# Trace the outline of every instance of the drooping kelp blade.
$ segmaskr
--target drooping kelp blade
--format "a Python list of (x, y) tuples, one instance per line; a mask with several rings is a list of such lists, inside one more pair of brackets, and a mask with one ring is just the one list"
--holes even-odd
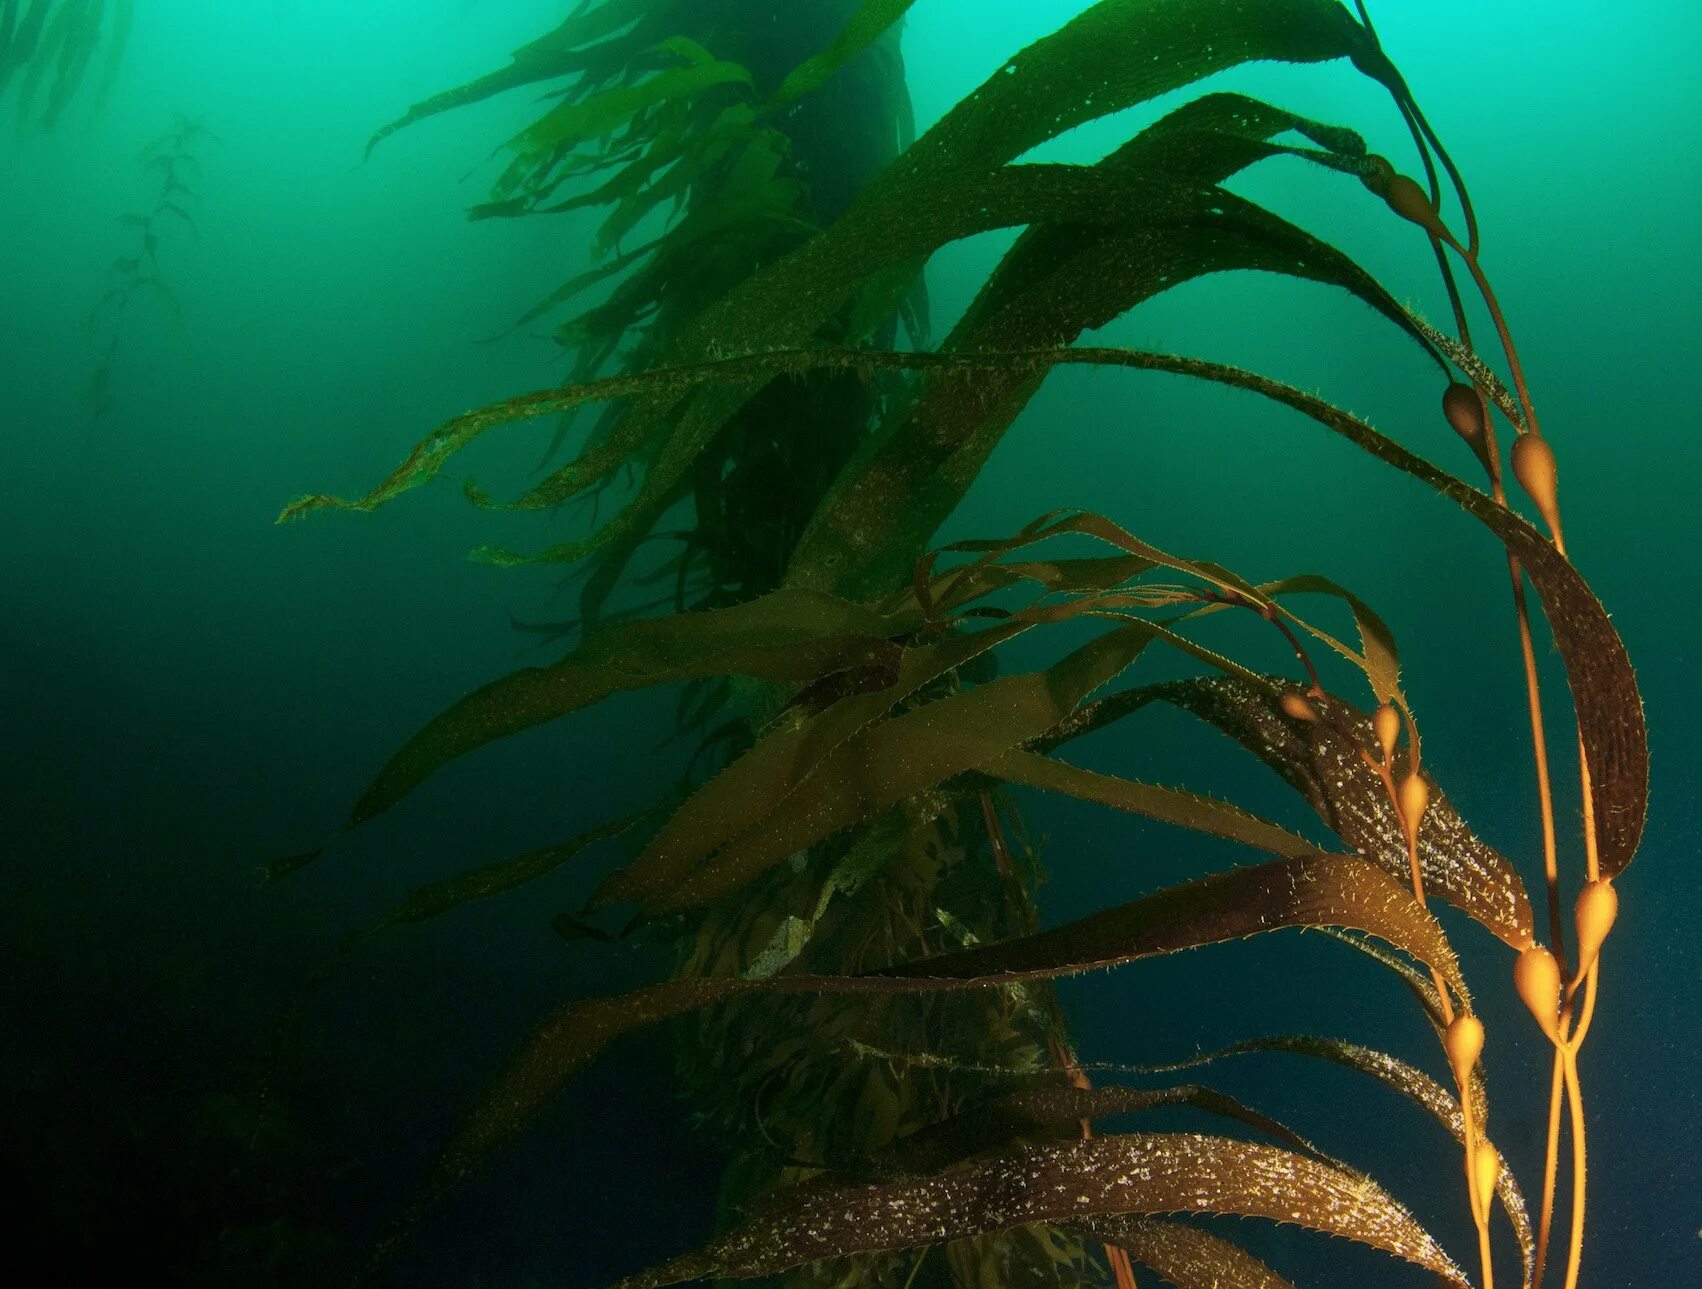
[(1207, 1231), (1178, 1222), (1142, 1217), (1110, 1216), (1072, 1225), (1076, 1232), (1094, 1240), (1125, 1250), (1135, 1261), (1159, 1274), (1175, 1289), (1296, 1289), (1293, 1285), (1242, 1248)]
[(1649, 772), (1646, 726), (1641, 697), (1625, 648), (1602, 605), (1574, 566), (1530, 523), (1463, 481), (1428, 462), (1350, 414), (1317, 397), (1253, 373), (1217, 364), (1201, 364), (1192, 374), (1254, 392), (1298, 410), (1378, 458), (1442, 493), (1490, 529), (1522, 564), (1539, 594), (1566, 670), (1587, 759), (1593, 779), (1602, 870), (1610, 876), (1621, 872), (1635, 855), (1646, 818)]
[[(1457, 1142), (1464, 1144), (1464, 1121), (1458, 1100), (1424, 1072), (1385, 1052), (1337, 1039), (1308, 1035), (1278, 1035), (1248, 1040), (1177, 1062), (1148, 1068), (1153, 1074), (1187, 1070), (1235, 1056), (1266, 1053), (1293, 1053), (1325, 1061), (1371, 1077), (1428, 1112), (1447, 1129)], [(1515, 1176), (1504, 1156), (1495, 1189), (1520, 1245), (1527, 1285), (1530, 1281), (1534, 1264), (1535, 1243), (1528, 1210)], [(1483, 1106), (1474, 1107), (1481, 1118)]]
[(112, 20), (112, 31), (108, 42), (104, 65), (98, 90), (98, 101), (103, 104), (117, 80), (128, 46), (134, 19), (134, 0), (118, 0), (116, 13)]
[[(879, 724), (868, 724), (838, 741), (817, 745), (821, 754), (802, 766), (788, 756), (780, 763), (786, 773), (780, 793), (767, 781), (757, 793), (737, 795), (733, 811), (719, 822), (741, 818), (745, 826), (735, 833), (692, 829), (674, 849), (659, 875), (677, 878), (687, 861), (703, 857), (697, 868), (658, 889), (654, 852), (640, 858), (649, 913), (706, 904), (824, 838), (963, 773), (975, 770), (1064, 722), (1079, 703), (1134, 662), (1150, 642), (1158, 641), (1256, 682), (1233, 663), (1154, 622), (1133, 619), (1077, 649), (1042, 672), (1008, 676), (934, 701)], [(758, 762), (767, 780), (775, 763), (772, 758)], [(1080, 612), (1092, 608), (1092, 599), (1066, 607)]]
[(80, 87), (102, 37), (108, 0), (67, 0), (66, 11), (70, 16), (67, 29), (57, 57), (55, 82), (42, 117), (42, 128), (51, 129)]
[[(898, 1139), (891, 1147), (869, 1158), (847, 1161), (843, 1170), (859, 1181), (887, 1180), (936, 1172), (966, 1158), (1003, 1147), (1017, 1139), (1042, 1140), (1065, 1134), (1080, 1136), (1083, 1122), (1163, 1108), (1185, 1107), (1233, 1121), (1266, 1134), (1286, 1148), (1331, 1163), (1336, 1163), (1304, 1138), (1281, 1123), (1216, 1090), (1192, 1084), (1156, 1089), (1143, 1089), (1113, 1085), (1085, 1088), (1066, 1085), (1035, 1088), (1011, 1093)], [(1034, 1072), (1058, 1078), (1056, 1070)]]
[[(805, 341), (872, 272), (925, 257), (944, 243), (994, 228), (1019, 224), (1112, 222), (1132, 229), (1109, 262), (1083, 265), (1081, 300), (1056, 283), (1053, 304), (1064, 315), (999, 316), (1004, 324), (983, 348), (1052, 347), (1193, 276), (1232, 269), (1262, 269), (1325, 281), (1352, 291), (1399, 321), (1406, 314), (1375, 282), (1339, 253), (1255, 206), (1220, 190), (1131, 169), (1027, 164), (947, 176), (897, 223), (856, 230), (856, 242), (839, 258), (797, 268), (807, 281), (786, 280), (769, 303), (774, 311), (792, 310), (803, 292), (828, 293), (828, 306), (793, 326), (768, 326), (758, 334), (749, 320), (699, 347), (706, 354), (723, 353), (734, 345), (754, 351)], [(630, 396), (634, 405), (581, 456), (509, 504), (518, 509), (552, 508), (619, 470), (647, 439), (646, 410), (689, 402), (633, 502), (615, 519), (587, 538), (550, 548), (537, 558), (558, 561), (579, 558), (615, 541), (652, 502), (670, 495), (727, 416), (787, 366), (710, 361), (520, 396), (455, 418), (421, 440), (395, 470), (366, 494), (350, 500), (318, 493), (294, 500), (279, 516), (282, 521), (322, 508), (370, 511), (433, 479), (465, 446), (500, 425)], [(984, 429), (987, 416), (1003, 407), (1000, 429), (1017, 410), (1010, 393), (1040, 379), (1045, 371), (1020, 366), (976, 369), (989, 393), (954, 409), (946, 387), (935, 410), (950, 423), (938, 427), (945, 451)], [(870, 501), (833, 506), (834, 521), (818, 523), (798, 556), (794, 582), (830, 582), (838, 564), (830, 540)], [(936, 515), (941, 499), (955, 496), (965, 481), (952, 472), (930, 485), (922, 464), (907, 462), (905, 479), (936, 500), (917, 512)], [(773, 268), (784, 269), (820, 243), (844, 236), (837, 225)], [(883, 537), (881, 542), (912, 560), (921, 550)], [(871, 510), (865, 528), (872, 533), (893, 516)], [(865, 560), (853, 533), (846, 533), (854, 559)]]
[(603, 37), (636, 20), (652, 0), (613, 0), (574, 14), (549, 33), (516, 51), (509, 66), (414, 105), (401, 117), (380, 129), (367, 144), (367, 155), (387, 136), (413, 123), (454, 108), (469, 105), (504, 92), (572, 72), (578, 65), (575, 55), (582, 44)]
[(631, 1032), (726, 1001), (761, 993), (829, 993), (879, 995), (981, 988), (1072, 974), (1285, 928), (1332, 925), (1366, 931), (1433, 968), (1464, 998), (1466, 989), (1451, 948), (1434, 920), (1399, 882), (1357, 857), (1311, 856), (1229, 871), (1149, 895), (1122, 906), (1045, 932), (851, 977), (784, 974), (768, 978), (678, 978), (621, 996), (575, 1001), (562, 1008), (526, 1043), (448, 1145), (433, 1178), (407, 1216), (410, 1225), (424, 1207), (520, 1131), (553, 1095), (615, 1040)]
[[(1308, 129), (1329, 137), (1325, 127), (1243, 96), (1211, 95), (1170, 114), (1093, 168), (1096, 172), (1125, 176), (1133, 191), (1094, 218), (1071, 219), (1065, 211), (1038, 212), (944, 344), (946, 351), (1009, 351), (1062, 346), (1193, 278), (1224, 271), (1267, 271), (1347, 289), (1405, 329), (1441, 365), (1422, 329), (1373, 277), (1336, 249), (1218, 185), (1249, 165), (1292, 151), (1268, 140), (1287, 130)], [(1000, 438), (1038, 388), (1042, 376), (1017, 368), (1005, 373), (927, 372), (908, 409), (885, 424), (874, 442), (848, 467), (816, 516), (788, 570), (789, 582), (858, 595), (883, 592), (957, 505)]]
[(709, 902), (815, 842), (1039, 735), (1063, 719), (1088, 694), (1129, 666), (1159, 632), (1151, 624), (1137, 622), (1100, 636), (1045, 672), (1002, 678), (866, 728), (828, 750), (810, 777), (809, 790), (788, 793), (696, 870), (647, 902), (652, 911), (682, 908)]
[[(1002, 224), (1111, 217), (1150, 184), (1126, 183), (1121, 197), (1112, 192), (1048, 210), (1011, 187), (1026, 174), (1037, 184), (1050, 172), (1078, 170), (1115, 190), (1117, 175), (1079, 167), (1003, 167), (1027, 149), (1079, 123), (1100, 117), (1249, 59), (1319, 60), (1350, 55), (1365, 48), (1365, 33), (1334, 0), (1274, 0), (1256, 7), (1229, 0), (1152, 5), (1142, 0), (1105, 0), (1023, 53), (943, 119), (880, 177), (834, 227), (734, 290), (682, 330), (674, 350), (686, 362), (734, 347), (755, 350), (800, 343), (810, 338), (881, 266), (911, 262), (951, 239)], [(656, 453), (638, 496), (593, 538), (552, 550), (551, 558), (577, 558), (618, 539), (654, 514), (728, 418), (763, 382), (740, 389), (704, 390), (677, 416), (678, 391), (664, 391), (631, 407), (592, 452), (534, 494), (534, 503), (545, 506), (607, 475), (670, 420), (666, 444)], [(1000, 212), (1021, 194), (1023, 206)]]
[(776, 104), (788, 104), (822, 86), (854, 57), (875, 41), (904, 16), (916, 0), (865, 0), (828, 47), (805, 61), (788, 74), (775, 96)]
[(363, 940), (389, 928), (431, 920), (467, 903), (492, 898), (548, 875), (596, 844), (619, 835), (647, 817), (648, 813), (624, 818), (564, 841), (486, 864), (445, 879), (416, 888), (386, 919), (350, 937), (352, 941)]
[[(1018, 979), (1067, 973), (1233, 938), (1283, 926), (1337, 926), (1369, 932), (1435, 968), (1454, 991), (1467, 996), (1453, 953), (1435, 920), (1414, 900), (1409, 889), (1370, 862), (1351, 856), (1311, 855), (1216, 874), (1059, 927), (1000, 944), (973, 948), (882, 970), (879, 978), (925, 979), (937, 985), (945, 981), (984, 978)], [(1243, 919), (1253, 909), (1261, 910), (1259, 924), (1249, 929)], [(1144, 946), (1138, 953), (1127, 950), (1131, 944)]]
[[(864, 273), (911, 262), (947, 241), (992, 227), (1046, 220), (1115, 220), (1128, 234), (1103, 244), (1104, 257), (1082, 256), (1071, 265), (1073, 280), (1050, 279), (1048, 301), (1024, 300), (1001, 312), (973, 347), (983, 350), (1060, 345), (1150, 298), (1202, 275), (1235, 270), (1263, 270), (1337, 285), (1403, 321), (1403, 310), (1355, 264), (1301, 230), (1220, 189), (1177, 186), (1168, 177), (1093, 168), (1020, 165), (979, 176), (955, 176), (947, 189), (928, 193), (929, 204), (906, 214), (902, 233), (888, 229), (862, 249)], [(946, 379), (854, 462), (844, 495), (831, 496), (823, 517), (812, 524), (788, 577), (794, 584), (837, 588), (855, 596), (886, 593), (960, 498), (984, 457), (1036, 388), (1036, 373), (983, 372), (980, 380)], [(707, 389), (687, 408), (624, 518), (586, 543), (554, 547), (541, 558), (564, 559), (597, 547), (664, 499), (709, 440), (700, 427), (720, 424), (756, 387), (726, 393)], [(638, 445), (628, 424), (595, 450), (513, 503), (518, 508), (550, 507), (614, 466)], [(846, 275), (847, 295), (863, 279)], [(910, 499), (895, 512), (895, 497)]]
[(1034, 752), (1018, 749), (977, 767), (982, 772), (1013, 784), (1068, 795), (1288, 857), (1315, 852), (1316, 847), (1297, 835), (1230, 804), (1188, 792), (1086, 770)]
[(753, 826), (818, 770), (831, 753), (924, 685), (973, 660), (1045, 619), (1036, 615), (904, 651), (891, 684), (848, 695), (807, 720), (780, 725), (698, 789), (665, 824), (634, 862), (611, 876), (598, 891), (597, 900), (646, 900), (664, 895), (707, 853)]
[(829, 1259), (930, 1245), (1036, 1222), (1070, 1223), (1118, 1214), (1218, 1213), (1285, 1221), (1378, 1248), (1435, 1274), (1459, 1289), (1469, 1289), (1468, 1279), (1411, 1215), (1369, 1178), (1277, 1147), (1197, 1134), (1132, 1134), (1032, 1147), (977, 1161), (928, 1178), (828, 1191), (781, 1192), (744, 1224), (703, 1249), (621, 1282), (620, 1289), (652, 1289), (700, 1277), (751, 1278)]
[(688, 97), (725, 84), (751, 87), (752, 77), (746, 69), (730, 62), (712, 61), (664, 71), (637, 84), (617, 86), (587, 99), (562, 103), (511, 141), (509, 146), (521, 154), (537, 154), (571, 148), (605, 134), (653, 106), (674, 99)]
[(624, 396), (650, 387), (679, 390), (706, 383), (824, 370), (944, 369), (1003, 370), (1025, 365), (1037, 375), (1063, 364), (1107, 365), (1184, 375), (1240, 388), (1288, 406), (1446, 496), (1490, 529), (1523, 564), (1546, 608), (1569, 679), (1595, 787), (1603, 869), (1613, 875), (1633, 857), (1646, 815), (1648, 779), (1646, 732), (1641, 699), (1626, 652), (1604, 609), (1574, 567), (1528, 522), (1454, 476), (1414, 454), (1354, 416), (1313, 395), (1243, 369), (1208, 361), (1134, 350), (1080, 347), (988, 355), (907, 353), (857, 349), (805, 349), (756, 354), (611, 379), (571, 389), (538, 391), (461, 418), (426, 441), (386, 483), (355, 503), (327, 497), (304, 498), (286, 511), (284, 518), (324, 505), (371, 509), (430, 476), (455, 449), (447, 440), (507, 421), (546, 415), (602, 398)]
[[(1409, 861), (1404, 835), (1382, 778), (1359, 754), (1375, 747), (1368, 717), (1338, 699), (1315, 695), (1310, 701), (1325, 719), (1318, 722), (1299, 721), (1283, 712), (1270, 689), (1230, 677), (1207, 677), (1142, 687), (1109, 696), (1058, 736), (1055, 743), (1102, 728), (1153, 701), (1168, 702), (1217, 727), (1270, 766), (1306, 799), (1326, 824), (1350, 846), (1398, 878), (1409, 872)], [(1532, 909), (1514, 865), (1472, 833), (1427, 771), (1421, 771), (1431, 788), (1431, 800), (1420, 834), (1420, 863), (1428, 892), (1458, 906), (1514, 948), (1528, 947), (1532, 937)]]
[(898, 649), (884, 638), (891, 625), (876, 613), (829, 597), (783, 591), (732, 608), (615, 625), (593, 634), (577, 650), (552, 666), (524, 668), (478, 689), (431, 721), (393, 757), (360, 799), (349, 818), (352, 827), (388, 809), (444, 764), (485, 744), (587, 707), (616, 692), (704, 676), (749, 675), (775, 681), (806, 682), (836, 671), (890, 661)]

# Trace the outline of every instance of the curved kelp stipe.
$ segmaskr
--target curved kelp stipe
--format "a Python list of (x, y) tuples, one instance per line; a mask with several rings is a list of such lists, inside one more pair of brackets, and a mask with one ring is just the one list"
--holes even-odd
[(926, 1179), (789, 1196), (783, 1191), (742, 1225), (702, 1249), (620, 1282), (617, 1289), (652, 1289), (701, 1277), (751, 1278), (858, 1253), (934, 1244), (1038, 1221), (1091, 1226), (1094, 1218), (1127, 1214), (1217, 1213), (1287, 1222), (1377, 1248), (1436, 1275), (1455, 1289), (1471, 1289), (1466, 1276), (1406, 1210), (1366, 1176), (1276, 1147), (1201, 1134), (1131, 1134), (1018, 1150), (996, 1158), (979, 1159)]
[(765, 979), (681, 977), (627, 995), (571, 1002), (541, 1027), (500, 1076), (447, 1147), (432, 1179), (403, 1224), (410, 1227), (428, 1205), (518, 1133), (563, 1086), (615, 1040), (629, 1033), (724, 1002), (764, 993), (878, 995), (979, 989), (1068, 975), (1285, 928), (1316, 926), (1347, 927), (1374, 935), (1437, 971), (1461, 1000), (1469, 997), (1455, 957), (1437, 924), (1400, 883), (1361, 858), (1319, 855), (1233, 870), (1162, 891), (1049, 931), (846, 978), (787, 973)]

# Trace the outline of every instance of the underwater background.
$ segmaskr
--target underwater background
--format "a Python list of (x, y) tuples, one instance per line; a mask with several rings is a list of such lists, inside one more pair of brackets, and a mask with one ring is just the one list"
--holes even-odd
[[(447, 700), (536, 655), (508, 621), (561, 616), (552, 576), (468, 564), (477, 543), (541, 544), (549, 521), (480, 513), (443, 485), (372, 515), (276, 527), (279, 506), (303, 491), (364, 488), (445, 416), (562, 378), (559, 351), (525, 332), (482, 344), (584, 260), (594, 217), (466, 223), (496, 164), (487, 155), (536, 110), (525, 91), (406, 130), (362, 163), (366, 138), (410, 104), (480, 73), (560, 17), (560, 0), (144, 0), (121, 75), (101, 109), (75, 103), (51, 134), (0, 121), (0, 551), (5, 552), (0, 638), (0, 1149), (25, 1185), (9, 1251), (51, 1283), (315, 1284), (359, 1260), (500, 1057), (561, 997), (635, 987), (659, 969), (645, 952), (561, 942), (548, 923), (595, 883), (595, 867), (368, 947), (320, 989), (270, 1075), (280, 1020), (334, 945), (421, 881), (640, 808), (681, 765), (669, 694), (628, 695), (470, 758), (299, 880), (260, 888), (257, 864), (330, 835), (374, 767)], [(1583, 1282), (1591, 1287), (1702, 1284), (1702, 903), (1696, 885), (1702, 464), (1695, 419), (1702, 362), (1702, 11), (1692, 4), (1437, 0), (1379, 7), (1379, 30), (1472, 183), (1491, 263), (1561, 462), (1571, 547), (1630, 648), (1647, 702), (1655, 773), (1650, 823), (1625, 901), (1591, 1053), (1592, 1220)], [(1531, 874), (1536, 822), (1501, 551), (1461, 515), (1293, 417), (1231, 392), (1144, 374), (1063, 370), (1052, 375), (941, 536), (1002, 535), (1055, 506), (1098, 510), (1163, 547), (1264, 577), (1312, 568), (1364, 593), (1395, 628), (1432, 763), (1467, 820)], [(403, 1286), (599, 1285), (702, 1239), (719, 1168), (674, 1095), (665, 1034), (629, 1039), (560, 1098), (541, 1127), (430, 1216), (386, 1274)], [(1337, 1031), (1411, 1055), (1426, 1035), (1318, 937), (1291, 935), (1143, 963), (1062, 984), (1084, 1060), (1138, 1061), (1220, 1045), (1249, 1013), (1268, 1031)], [(1145, 305), (1095, 338), (1240, 363), (1322, 391), (1455, 469), (1462, 450), (1436, 415), (1435, 377), (1352, 298), (1285, 279), (1232, 275), (1197, 281)], [(1424, 1118), (1321, 1071), (1286, 1072), (1254, 1084), (1266, 1110), (1309, 1120), (1321, 1145), (1364, 1162), (1453, 1246), (1468, 1232)], [(1200, 849), (1133, 820), (1051, 799), (1030, 808), (1050, 870), (1041, 908), (1055, 922), (1200, 872)], [(1072, 0), (919, 0), (903, 37), (919, 125), (935, 120), (1011, 54), (1083, 8)], [(191, 225), (163, 226), (158, 261), (172, 294), (125, 312), (102, 416), (88, 394), (109, 333), (84, 325), (160, 184), (138, 157), (182, 113), (200, 120)], [(1349, 251), (1435, 317), (1444, 309), (1422, 259), (1322, 173), (1278, 160), (1233, 183)], [(1176, 716), (1096, 741), (1088, 763), (1172, 782), (1205, 781), (1282, 821), (1297, 811), (1271, 775)], [(1328, 65), (1247, 67), (1213, 80), (1367, 132), (1375, 150), (1405, 157), (1402, 124), (1370, 84)], [(1420, 1272), (1283, 1229), (1262, 1238), (1310, 1283), (1423, 1284)], [(961, 311), (1012, 233), (950, 245), (928, 265), (937, 332)], [(1490, 998), (1492, 1088), (1542, 1078), (1539, 1039)], [(1541, 1099), (1502, 1092), (1500, 1141), (1517, 1163), (1541, 1157)], [(1128, 135), (1123, 116), (1073, 131), (1038, 155), (1090, 161)], [(474, 451), (469, 469), (514, 477), (545, 441)]]

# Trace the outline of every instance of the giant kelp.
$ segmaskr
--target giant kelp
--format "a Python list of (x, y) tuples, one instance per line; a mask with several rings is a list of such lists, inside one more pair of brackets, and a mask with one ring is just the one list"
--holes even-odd
[[(471, 441), (513, 423), (603, 407), (566, 461), (509, 503), (469, 483), (476, 504), (542, 512), (637, 481), (608, 517), (533, 556), (483, 550), (497, 564), (590, 562), (579, 643), (558, 660), (501, 677), (443, 711), (397, 752), (353, 808), (351, 829), (399, 805), (453, 759), (627, 689), (683, 684), (682, 724), (708, 733), (683, 790), (643, 817), (606, 825), (632, 847), (568, 925), (588, 931), (619, 906), (625, 931), (677, 941), (678, 974), (630, 995), (570, 1001), (526, 1042), (449, 1143), (402, 1226), (524, 1128), (557, 1090), (624, 1033), (685, 1017), (686, 1081), (732, 1154), (721, 1236), (628, 1282), (801, 1274), (850, 1257), (858, 1283), (1016, 1284), (1036, 1264), (1072, 1284), (1092, 1277), (1091, 1244), (1123, 1287), (1138, 1260), (1180, 1286), (1283, 1281), (1220, 1237), (1155, 1215), (1214, 1211), (1295, 1221), (1402, 1257), (1453, 1284), (1493, 1284), (1492, 1200), (1510, 1216), (1528, 1285), (1544, 1277), (1564, 1105), (1575, 1145), (1567, 1286), (1579, 1278), (1585, 1178), (1578, 1052), (1595, 1006), (1602, 944), (1642, 828), (1648, 777), (1641, 703), (1623, 646), (1562, 542), (1553, 457), (1487, 271), (1469, 192), (1364, 13), (1329, 0), (1102, 0), (1022, 52), (913, 142), (892, 103), (900, 0), (777, 7), (819, 39), (776, 58), (747, 6), (606, 0), (585, 4), (501, 71), (417, 106), (385, 132), (517, 86), (555, 86), (553, 106), (515, 138), (484, 217), (606, 207), (599, 269), (570, 277), (526, 321), (593, 287), (608, 297), (558, 334), (575, 356), (570, 381), (450, 420), (362, 497), (302, 497), (283, 513), (381, 507), (441, 473)], [(1425, 764), (1392, 633), (1366, 600), (1309, 572), (1256, 583), (1208, 559), (1176, 556), (1099, 515), (1047, 515), (1011, 537), (926, 548), (1047, 375), (1066, 363), (1201, 379), (1280, 404), (1454, 502), (1507, 550), (1539, 772), (1549, 946), (1513, 861), (1477, 839)], [(1324, 1058), (1399, 1092), (1442, 1121), (1457, 1140), (1480, 1269), (1475, 1281), (1375, 1182), (1259, 1112), (1207, 1090), (1169, 1097), (1090, 1087), (1048, 982), (1060, 976), (1297, 926), (1326, 931), (1410, 988), (1455, 1090), (1403, 1062), (1340, 1038), (1258, 1037), (1225, 1052), (1284, 1051)], [(1201, 358), (1077, 344), (1079, 337), (1184, 281), (1227, 271), (1266, 271), (1352, 293), (1403, 334), (1444, 385), (1443, 412), (1487, 474), (1482, 491), (1329, 402), (1268, 377)], [(1263, 852), (1261, 858), (1044, 931), (1033, 902), (1037, 861), (1007, 794), (1011, 785), (1072, 797)], [(1514, 985), (1555, 1049), (1550, 1141), (1537, 1228), (1490, 1134), (1481, 1020), (1432, 898), (1454, 905), (1514, 955)], [(1089, 166), (1018, 160), (1058, 134), (1252, 60), (1347, 63), (1385, 89), (1412, 138), (1425, 180), (1407, 178), (1352, 131), (1231, 92), (1198, 95)], [(1085, 770), (1063, 758), (1071, 741), (1133, 717), (1158, 701), (1221, 731), (1272, 767), (1316, 812), (1337, 850), (1201, 792)], [(1340, 175), (1336, 201), (1380, 201), (1435, 252), (1455, 321), (1451, 336), (1417, 316), (1342, 251), (1222, 185), (1269, 158), (1293, 158)], [(1571, 686), (1586, 814), (1576, 958), (1564, 952), (1549, 776), (1526, 585), (1545, 609)], [(928, 345), (917, 273), (940, 246), (994, 228), (1022, 228), (952, 333)], [(873, 78), (868, 180), (854, 193), (819, 187), (806, 106), (860, 75)], [(585, 834), (420, 890), (391, 921), (418, 921), (538, 880), (599, 839)], [(1279, 1141), (1156, 1132), (1094, 1137), (1093, 1119), (1182, 1101)], [(1197, 628), (1224, 612), (1256, 617), (1293, 657), (1297, 675), (1275, 676), (1203, 644)], [(642, 545), (674, 540), (672, 614), (608, 617)], [(1511, 391), (1473, 346), (1455, 268), (1464, 268), (1493, 318)], [(1542, 527), (1509, 506), (1495, 416), (1515, 434), (1507, 460)], [(1136, 676), (1158, 652), (1200, 669), (1187, 681)], [(1050, 1081), (1050, 1100), (1011, 1101), (1010, 1080)]]
[(100, 358), (90, 384), (94, 415), (101, 418), (112, 408), (111, 391), (127, 317), (140, 300), (151, 299), (163, 304), (180, 320), (184, 311), (178, 296), (162, 272), (159, 251), (167, 229), (199, 233), (192, 207), (197, 195), (189, 181), (199, 174), (198, 146), (211, 137), (203, 121), (179, 113), (168, 129), (143, 148), (141, 163), (145, 174), (157, 184), (154, 200), (148, 210), (125, 212), (118, 221), (131, 236), (131, 246), (108, 267), (106, 288), (89, 312), (87, 324), (91, 330), (106, 333)]

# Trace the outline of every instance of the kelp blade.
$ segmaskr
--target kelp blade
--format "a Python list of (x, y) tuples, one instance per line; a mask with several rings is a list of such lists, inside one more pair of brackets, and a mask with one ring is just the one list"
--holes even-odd
[(1461, 997), (1467, 996), (1457, 963), (1441, 930), (1404, 887), (1367, 861), (1344, 856), (1311, 856), (1226, 872), (1146, 896), (1127, 904), (1039, 934), (924, 959), (862, 976), (780, 975), (760, 980), (745, 978), (676, 978), (632, 993), (569, 1003), (544, 1024), (521, 1049), (447, 1146), (431, 1180), (406, 1216), (406, 1223), (516, 1135), (562, 1086), (623, 1035), (723, 1002), (764, 992), (886, 995), (990, 987), (1083, 972), (1285, 928), (1312, 926), (1346, 926), (1372, 934), (1435, 969)]
[(1040, 1221), (1070, 1224), (1117, 1214), (1220, 1213), (1290, 1222), (1371, 1246), (1431, 1272), (1456, 1289), (1470, 1289), (1470, 1281), (1409, 1213), (1369, 1178), (1277, 1147), (1199, 1134), (1131, 1134), (1023, 1149), (992, 1159), (978, 1159), (928, 1178), (864, 1187), (777, 1195), (742, 1226), (695, 1252), (621, 1282), (618, 1289), (654, 1289), (700, 1277), (751, 1278), (855, 1254), (926, 1246)]

